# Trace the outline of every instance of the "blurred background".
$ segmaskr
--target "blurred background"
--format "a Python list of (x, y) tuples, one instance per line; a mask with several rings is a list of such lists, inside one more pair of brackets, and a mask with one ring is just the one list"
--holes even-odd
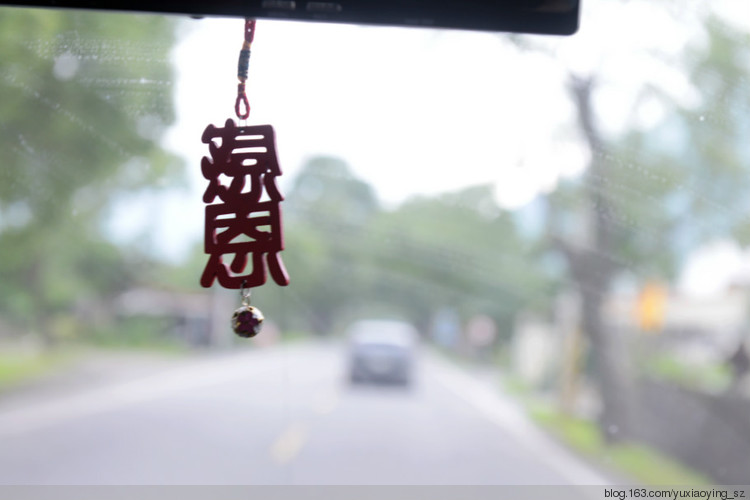
[(580, 33), (564, 37), (259, 21), (248, 83), (252, 124), (274, 124), (283, 176), (284, 260), (292, 281), (285, 289), (270, 282), (251, 296), (266, 317), (263, 333), (251, 341), (235, 338), (228, 321), (241, 299), (236, 292), (198, 286), (207, 257), (203, 252), (202, 129), (234, 116), (236, 58), (242, 42), (243, 21), (0, 7), (0, 484), (557, 484), (617, 481), (650, 484), (747, 484), (750, 480), (750, 252), (750, 20), (744, 0), (585, 0)]

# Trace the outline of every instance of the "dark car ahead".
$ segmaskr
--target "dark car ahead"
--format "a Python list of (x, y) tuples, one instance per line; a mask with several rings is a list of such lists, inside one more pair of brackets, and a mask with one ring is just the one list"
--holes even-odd
[(418, 338), (417, 331), (407, 323), (394, 320), (365, 320), (354, 323), (348, 330), (349, 346), (349, 378), (352, 383), (390, 383), (408, 385), (412, 382)]

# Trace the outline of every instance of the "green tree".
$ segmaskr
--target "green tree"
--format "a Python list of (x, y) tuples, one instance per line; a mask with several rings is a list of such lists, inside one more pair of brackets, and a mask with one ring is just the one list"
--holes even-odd
[(545, 310), (549, 284), (543, 273), (528, 265), (536, 250), (520, 236), (512, 216), (498, 207), (490, 186), (478, 186), (434, 197), (415, 198), (390, 211), (380, 210), (374, 190), (355, 176), (343, 161), (331, 158), (315, 158), (305, 165), (295, 180), (285, 203), (286, 248), (283, 257), (291, 277), (291, 285), (285, 289), (258, 290), (259, 301), (270, 317), (277, 317), (288, 326), (312, 328), (318, 334), (332, 333), (337, 325), (358, 314), (392, 314), (411, 321), (426, 333), (435, 313), (448, 306), (467, 318), (476, 314), (488, 314), (507, 327), (520, 309)]
[(51, 324), (55, 316), (71, 306), (79, 292), (102, 293), (128, 284), (126, 258), (101, 238), (102, 215), (110, 202), (119, 195), (153, 183), (179, 168), (179, 163), (156, 145), (165, 129), (174, 119), (172, 104), (172, 70), (167, 57), (174, 40), (174, 22), (165, 17), (84, 12), (3, 8), (0, 22), (0, 148), (3, 154), (0, 176), (0, 282), (4, 299), (0, 304), (0, 314), (52, 341)]
[(476, 314), (490, 315), (508, 333), (517, 313), (523, 310), (543, 311), (546, 306), (545, 297), (549, 295), (549, 283), (544, 274), (531, 264), (537, 253), (535, 248), (522, 237), (512, 216), (498, 207), (490, 186), (476, 186), (434, 197), (421, 197), (410, 200), (392, 212), (382, 214), (369, 237), (369, 246), (378, 271), (374, 296), (384, 297), (404, 309), (404, 315), (426, 331), (436, 312), (445, 308), (454, 309), (465, 319)]
[(307, 162), (299, 172), (285, 202), (286, 249), (282, 256), (293, 279), (288, 291), (279, 292), (279, 296), (285, 295), (284, 304), (294, 304), (301, 309), (308, 325), (317, 334), (330, 334), (344, 311), (348, 310), (366, 293), (368, 276), (373, 271), (366, 261), (363, 237), (380, 208), (373, 188), (354, 176), (347, 164), (338, 158), (316, 157)]
[[(609, 440), (627, 439), (631, 433), (629, 386), (622, 344), (603, 318), (602, 305), (616, 276), (624, 272), (641, 279), (673, 279), (689, 253), (711, 238), (733, 238), (746, 243), (750, 234), (746, 216), (750, 207), (747, 195), (750, 190), (750, 151), (747, 147), (748, 122), (746, 110), (750, 107), (747, 60), (750, 56), (750, 35), (730, 27), (717, 16), (709, 14), (702, 20), (706, 43), (697, 35), (678, 57), (659, 57), (656, 46), (642, 56), (664, 70), (687, 76), (694, 98), (689, 100), (647, 73), (638, 93), (633, 94), (631, 118), (621, 135), (605, 134), (596, 93), (607, 86), (607, 77), (596, 73), (569, 77), (569, 92), (576, 111), (577, 125), (592, 158), (583, 175), (549, 196), (551, 240), (567, 257), (570, 279), (579, 288), (582, 299), (582, 326), (590, 342), (603, 406), (600, 423)], [(647, 107), (660, 111), (658, 122), (644, 125), (639, 118)], [(571, 235), (583, 225), (585, 234)]]
[(343, 160), (333, 157), (320, 156), (310, 159), (302, 168), (296, 177), (285, 204), (286, 219), (292, 223), (315, 224), (325, 231), (343, 225), (354, 227), (364, 227), (380, 209), (376, 195), (372, 187), (365, 182), (355, 177), (350, 168)]

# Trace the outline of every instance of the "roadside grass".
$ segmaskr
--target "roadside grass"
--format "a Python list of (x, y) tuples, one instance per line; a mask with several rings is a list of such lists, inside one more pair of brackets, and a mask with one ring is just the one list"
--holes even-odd
[(312, 334), (307, 332), (295, 330), (291, 330), (289, 331), (283, 331), (281, 334), (280, 339), (282, 343), (294, 343), (308, 341), (316, 337)]
[[(517, 401), (526, 411), (529, 418), (559, 441), (595, 466), (601, 466), (626, 480), (631, 480), (644, 486), (676, 486), (697, 487), (714, 485), (714, 481), (704, 474), (691, 468), (645, 444), (632, 442), (626, 443), (608, 444), (595, 422), (563, 413), (551, 402), (542, 398), (524, 382), (520, 379), (511, 375), (503, 374), (499, 378), (503, 392)], [(452, 353), (434, 349), (437, 354), (459, 366), (475, 366), (477, 365)], [(498, 362), (498, 366), (508, 366)]]
[[(181, 358), (190, 356), (197, 351), (179, 338), (164, 334), (165, 329), (162, 324), (153, 321), (139, 319), (125, 322), (114, 327), (86, 332), (78, 338), (59, 343), (56, 347), (46, 350), (38, 345), (30, 346), (19, 343), (3, 343), (0, 347), (0, 394), (36, 381), (65, 370), (73, 365), (86, 359), (119, 354), (139, 356), (144, 355), (153, 355), (159, 358)], [(292, 331), (283, 333), (280, 339), (281, 343), (298, 343), (308, 341), (314, 336), (306, 332)], [(248, 347), (248, 343), (242, 344), (238, 343), (235, 348)]]
[(728, 363), (716, 363), (696, 365), (688, 363), (674, 355), (662, 355), (651, 357), (641, 368), (646, 373), (662, 380), (670, 381), (680, 386), (712, 393), (719, 393), (728, 389), (732, 382), (732, 371)]
[(87, 358), (94, 358), (104, 353), (152, 353), (159, 356), (180, 357), (190, 352), (183, 343), (177, 342), (173, 339), (145, 334), (143, 329), (133, 328), (128, 330), (114, 329), (102, 332), (95, 332), (78, 338), (61, 341), (53, 347), (45, 348), (38, 344), (28, 345), (18, 342), (4, 342), (0, 348), (0, 393), (16, 388), (65, 370)]
[(27, 381), (32, 380), (54, 371), (72, 362), (76, 359), (76, 354), (69, 352), (51, 352), (47, 353), (27, 352), (2, 352), (0, 355), (0, 391), (22, 384)]
[(183, 343), (170, 339), (153, 339), (123, 338), (102, 337), (89, 340), (84, 344), (82, 348), (97, 351), (130, 352), (136, 353), (140, 352), (151, 353), (168, 356), (183, 356), (190, 352), (190, 348)]
[(561, 413), (545, 406), (527, 404), (528, 415), (543, 428), (547, 430), (572, 449), (595, 464), (603, 464), (613, 470), (629, 477), (641, 484), (648, 486), (678, 485), (683, 486), (704, 486), (711, 485), (712, 481), (704, 475), (668, 457), (647, 445), (637, 443), (607, 444), (595, 423)]
[(184, 341), (169, 333), (171, 324), (165, 320), (146, 317), (131, 317), (107, 327), (89, 331), (81, 340), (81, 344), (97, 349), (124, 351), (147, 351), (162, 354), (170, 354), (179, 355), (187, 352), (189, 348)]

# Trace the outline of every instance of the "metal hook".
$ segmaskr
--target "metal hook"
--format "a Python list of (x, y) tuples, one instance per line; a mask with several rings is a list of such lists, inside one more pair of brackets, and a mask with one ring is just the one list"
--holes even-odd
[(243, 280), (240, 290), (241, 301), (243, 306), (249, 307), (250, 305), (251, 293), (251, 289), (246, 288), (246, 280)]

